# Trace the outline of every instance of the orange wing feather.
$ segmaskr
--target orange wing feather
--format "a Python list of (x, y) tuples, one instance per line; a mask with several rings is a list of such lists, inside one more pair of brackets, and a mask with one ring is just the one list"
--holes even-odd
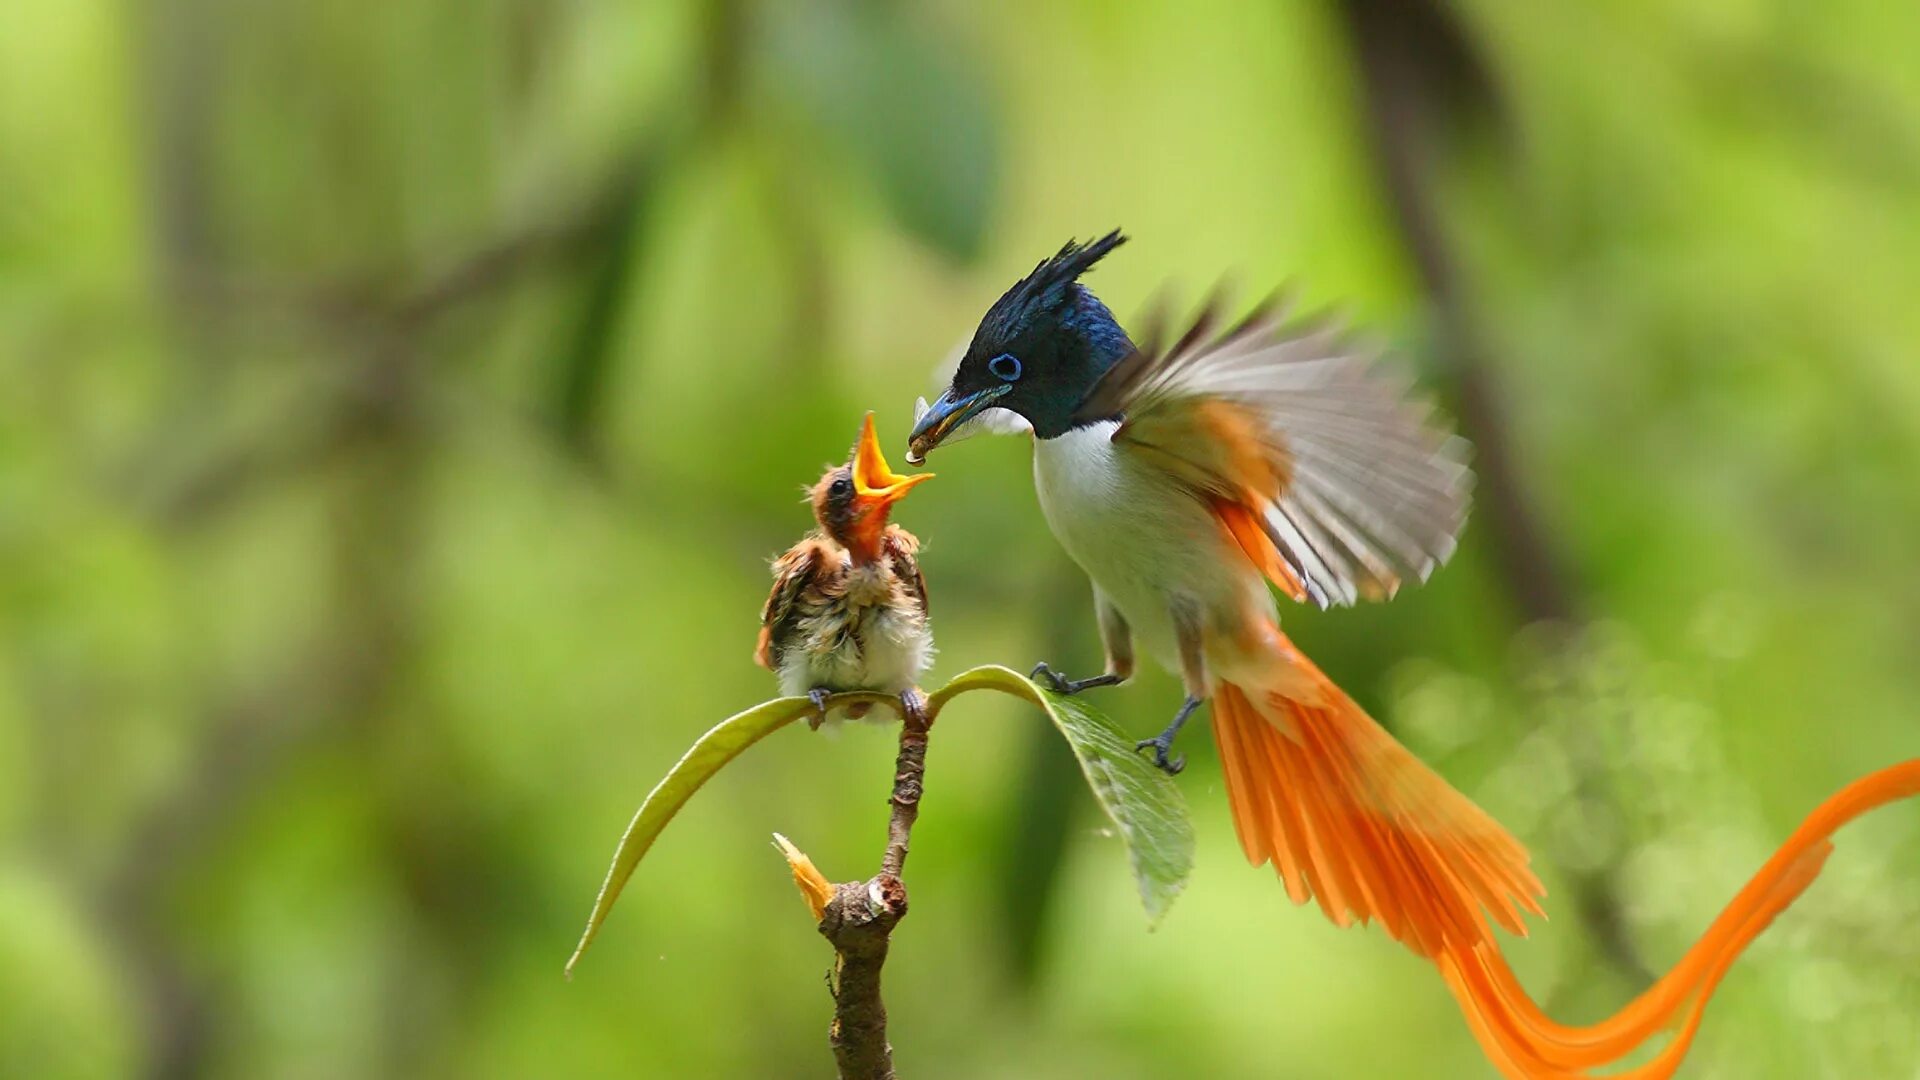
[(1259, 568), (1263, 575), (1290, 598), (1297, 602), (1305, 602), (1308, 598), (1307, 590), (1258, 522), (1260, 517), (1244, 503), (1215, 498), (1212, 502), (1212, 510), (1230, 536), (1254, 565)]

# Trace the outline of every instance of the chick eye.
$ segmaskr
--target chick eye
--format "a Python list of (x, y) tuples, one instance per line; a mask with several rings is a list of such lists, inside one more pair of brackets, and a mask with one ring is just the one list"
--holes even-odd
[(1014, 382), (1022, 376), (1022, 365), (1019, 359), (1010, 354), (1000, 354), (989, 361), (988, 366), (990, 372), (1004, 382)]
[(833, 480), (829, 488), (836, 495), (846, 495), (852, 492), (853, 486), (851, 478), (845, 475), (840, 475)]

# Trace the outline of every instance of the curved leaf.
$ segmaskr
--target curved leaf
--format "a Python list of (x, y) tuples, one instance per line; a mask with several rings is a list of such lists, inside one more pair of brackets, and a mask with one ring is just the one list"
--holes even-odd
[(582, 936), (565, 968), (568, 977), (596, 935), (640, 860), (662, 830), (688, 800), (710, 777), (747, 747), (776, 730), (813, 711), (813, 704), (807, 697), (789, 697), (768, 701), (719, 723), (700, 738), (647, 796), (624, 833)]
[[(1172, 779), (1134, 752), (1134, 741), (1109, 719), (1079, 699), (1051, 693), (1010, 669), (992, 664), (962, 673), (928, 698), (929, 715), (937, 716), (953, 697), (975, 689), (993, 689), (1022, 698), (1041, 708), (1067, 741), (1098, 802), (1125, 841), (1142, 902), (1152, 923), (1162, 918), (1185, 884), (1193, 865), (1194, 838), (1184, 801)], [(653, 841), (698, 788), (749, 745), (814, 710), (808, 697), (790, 697), (768, 701), (722, 722), (703, 735), (647, 796), (622, 838), (582, 936), (565, 968), (569, 977)], [(851, 693), (833, 696), (829, 705), (863, 703), (899, 707), (891, 694)]]
[(988, 665), (962, 673), (930, 697), (929, 706), (936, 712), (955, 695), (974, 689), (995, 689), (1021, 697), (1042, 708), (1069, 744), (1097, 800), (1126, 843), (1138, 889), (1150, 921), (1158, 923), (1183, 888), (1192, 870), (1195, 841), (1185, 802), (1173, 779), (1134, 751), (1135, 740), (1081, 698), (1050, 693), (1009, 668)]

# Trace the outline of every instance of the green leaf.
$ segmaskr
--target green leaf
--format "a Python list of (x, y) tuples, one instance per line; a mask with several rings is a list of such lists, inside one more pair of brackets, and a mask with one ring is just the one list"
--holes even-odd
[(700, 738), (647, 796), (622, 838), (582, 936), (565, 968), (568, 976), (596, 936), (617, 898), (653, 841), (687, 801), (716, 772), (753, 743), (813, 710), (813, 703), (806, 697), (787, 697), (766, 702), (721, 722)]
[[(1079, 699), (1053, 694), (1004, 666), (984, 666), (961, 674), (928, 698), (929, 715), (937, 716), (956, 695), (987, 688), (1018, 696), (1040, 707), (1065, 737), (1098, 801), (1125, 841), (1141, 898), (1151, 922), (1158, 923), (1184, 886), (1193, 865), (1194, 839), (1184, 800), (1172, 779), (1134, 752), (1134, 741), (1109, 719)], [(622, 838), (581, 939), (565, 968), (569, 976), (598, 933), (614, 903), (657, 836), (697, 789), (748, 746), (814, 709), (808, 697), (789, 697), (766, 702), (720, 723), (703, 735), (646, 798)], [(867, 693), (835, 694), (829, 705), (865, 704), (898, 707), (892, 695)]]
[(869, 178), (892, 217), (917, 238), (956, 258), (976, 257), (983, 244), (1000, 172), (1000, 127), (993, 98), (977, 63), (970, 63), (952, 36), (919, 22), (913, 14), (887, 5), (838, 4), (774, 5), (766, 7), (768, 55), (757, 68), (767, 100), (805, 113), (819, 137), (843, 152)]
[(1007, 667), (988, 666), (964, 672), (930, 697), (930, 707), (937, 711), (953, 696), (974, 689), (995, 689), (1021, 697), (1042, 708), (1070, 745), (1097, 800), (1126, 843), (1136, 882), (1150, 922), (1158, 923), (1184, 887), (1193, 867), (1194, 836), (1184, 799), (1172, 778), (1134, 751), (1135, 740), (1081, 698), (1050, 693)]

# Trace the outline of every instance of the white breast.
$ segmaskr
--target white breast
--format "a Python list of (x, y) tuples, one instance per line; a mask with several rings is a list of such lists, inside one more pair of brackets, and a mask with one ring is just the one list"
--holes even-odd
[(1272, 607), (1270, 597), (1242, 553), (1230, 543), (1210, 510), (1174, 480), (1111, 439), (1119, 424), (1111, 421), (1076, 429), (1053, 439), (1036, 440), (1035, 477), (1040, 504), (1049, 523), (1064, 548), (1131, 624), (1144, 651), (1177, 672), (1178, 653), (1168, 609), (1175, 600), (1196, 604), (1201, 611), (1237, 615), (1250, 600)]
[(934, 651), (932, 637), (925, 619), (917, 611), (891, 605), (891, 586), (878, 566), (851, 569), (841, 602), (800, 624), (801, 646), (787, 649), (779, 673), (783, 695), (801, 695), (819, 687), (833, 691), (868, 690), (893, 694), (914, 686), (931, 664)]

